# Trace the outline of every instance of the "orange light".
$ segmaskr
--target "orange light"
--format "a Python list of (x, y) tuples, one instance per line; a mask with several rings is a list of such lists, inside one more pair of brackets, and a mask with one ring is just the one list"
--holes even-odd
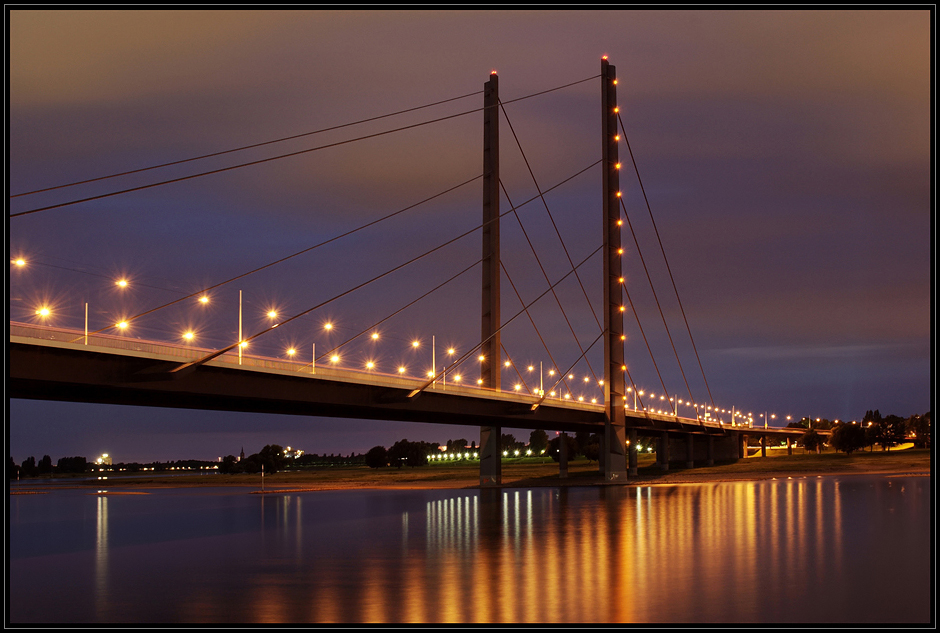
[(190, 331), (183, 333), (183, 338), (187, 340), (193, 340), (194, 336), (194, 333)]
[(420, 343), (418, 343), (420, 342), (416, 340), (412, 342), (412, 345), (414, 348), (418, 348)]
[(121, 279), (116, 282), (116, 285), (123, 288), (123, 287), (127, 287), (128, 283), (126, 279)]
[(511, 366), (511, 362), (508, 360), (503, 364), (507, 367), (509, 367)]
[(622, 220), (618, 219), (617, 224), (617, 226), (622, 226), (623, 222)]
[(276, 318), (277, 316), (277, 314), (275, 310), (270, 310), (267, 314), (268, 317), (271, 318)]
[(50, 312), (49, 308), (45, 307), (40, 307), (36, 312), (36, 314), (43, 317), (47, 316), (51, 313)]
[(615, 107), (614, 110), (615, 113), (619, 113), (619, 106), (617, 107)]
[(401, 374), (405, 373), (406, 369), (407, 368), (403, 367), (404, 366), (398, 368), (398, 372)]
[(452, 355), (455, 353), (455, 349), (453, 348), (449, 348), (447, 351), (448, 355)]
[(199, 302), (206, 304), (210, 301), (209, 300), (208, 296), (204, 295), (199, 298)]
[(128, 323), (126, 321), (122, 321), (118, 323), (117, 322), (116, 326), (121, 329), (125, 329), (128, 327)]
[(615, 196), (619, 198), (622, 197), (622, 192), (618, 191)]
[(624, 278), (622, 277), (620, 277), (619, 280), (620, 283), (624, 283)]
[(626, 340), (626, 336), (625, 335), (621, 335), (621, 340), (624, 341)]
[(373, 340), (377, 340), (379, 338), (379, 334), (377, 332), (373, 332), (371, 336), (371, 337)]
[(602, 60), (607, 60), (609, 56), (605, 55), (603, 57), (602, 55)]
[(12, 262), (18, 266), (23, 266), (27, 263), (26, 262), (23, 258), (18, 258)]
[(618, 254), (622, 255), (624, 253), (624, 249), (620, 248), (619, 250), (618, 248)]
[(491, 75), (497, 75), (497, 71), (495, 69), (491, 71)]
[(615, 168), (619, 170), (621, 167), (621, 163), (616, 163), (615, 166)]
[(626, 365), (622, 365), (622, 370), (625, 371), (626, 371), (627, 368)]
[(485, 360), (485, 356), (484, 355), (480, 355), (479, 357), (478, 355), (478, 359), (481, 363), (482, 362)]
[(328, 331), (332, 329), (333, 327), (333, 325), (329, 322), (324, 325), (324, 329)]
[(366, 368), (371, 370), (372, 369), (376, 366), (375, 365), (373, 361), (368, 361), (366, 364)]
[(333, 355), (331, 358), (331, 362), (333, 362), (334, 363), (339, 362), (340, 358), (338, 355)]
[(290, 356), (292, 356), (296, 354), (296, 349), (292, 348), (290, 348), (287, 350), (287, 354)]
[(617, 85), (618, 81), (617, 79), (614, 79), (613, 82), (614, 85)]
[(615, 135), (614, 138), (614, 140), (619, 142), (620, 137), (619, 135)]
[(620, 311), (623, 312), (625, 311), (625, 306), (620, 306)]

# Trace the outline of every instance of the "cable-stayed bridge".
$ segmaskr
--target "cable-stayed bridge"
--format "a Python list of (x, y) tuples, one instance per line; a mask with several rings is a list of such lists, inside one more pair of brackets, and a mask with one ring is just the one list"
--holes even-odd
[[(678, 451), (689, 465), (742, 454), (745, 433), (790, 435), (801, 431), (770, 429), (766, 413), (756, 429), (754, 416), (714, 402), (672, 274), (667, 296), (675, 295), (692, 358), (683, 365), (677, 346), (679, 334), (671, 331), (621, 192), (621, 148), (630, 149), (617, 102), (616, 70), (604, 59), (599, 75), (513, 100), (501, 100), (495, 72), (484, 85), (482, 107), (214, 169), (190, 168), (198, 161), (301, 138), (324, 130), (13, 195), (10, 219), (13, 230), (33, 216), (104, 201), (238, 170), (241, 178), (274, 161), (328, 151), (476, 113), (483, 115), (483, 172), (380, 217), (332, 235), (290, 254), (279, 253), (239, 274), (224, 276), (168, 300), (121, 312), (101, 327), (99, 312), (89, 317), (89, 301), (64, 300), (71, 312), (48, 300), (10, 307), (10, 397), (473, 425), (480, 427), (481, 484), (500, 483), (500, 430), (510, 428), (597, 432), (602, 437), (600, 467), (607, 481), (623, 481), (636, 467), (637, 436), (658, 436), (663, 468)], [(295, 275), (296, 258), (342, 246), (351, 236), (386, 226), (391, 220), (459, 191), (482, 185), (482, 219), (465, 226), (455, 222), (447, 235), (432, 243), (414, 242), (403, 262), (379, 265), (377, 257), (389, 239), (408, 240), (381, 232), (363, 256), (359, 283), (331, 288), (313, 304), (286, 313), (271, 306), (261, 318), (245, 318), (245, 304), (258, 308), (238, 291), (238, 331), (213, 326), (207, 316), (200, 328), (187, 323), (191, 310), (211, 310), (222, 292), (263, 274)], [(508, 105), (586, 84), (600, 87), (600, 158), (572, 170), (548, 185), (540, 181), (510, 119)], [(386, 337), (387, 332), (405, 329), (417, 310), (440, 295), (446, 307), (426, 314), (478, 313), (479, 334), (458, 346), (432, 336)], [(641, 263), (670, 345), (665, 354), (654, 352), (625, 278), (623, 260), (635, 255)], [(150, 175), (152, 169), (189, 168), (189, 172), (23, 209), (30, 196), (57, 194), (72, 187)], [(342, 303), (365, 288), (390, 287), (366, 327), (339, 326), (356, 321), (347, 312), (365, 312), (361, 304)], [(511, 196), (499, 166), (510, 146), (528, 174), (527, 197)], [(630, 357), (646, 352), (656, 375), (642, 378), (660, 386), (646, 390), (626, 356), (625, 317), (634, 319), (638, 336), (631, 335)], [(571, 182), (601, 171), (596, 200), (556, 203)], [(432, 269), (420, 285), (403, 287), (395, 275), (426, 262)], [(470, 238), (482, 243), (482, 257), (470, 256), (439, 258)], [(36, 262), (11, 252), (11, 273), (18, 283)], [(659, 366), (674, 360), (682, 379), (677, 390), (668, 389)], [(529, 275), (511, 275), (507, 264), (521, 253), (529, 257)], [(552, 262), (536, 246), (545, 235), (558, 240)], [(519, 212), (531, 206), (542, 208), (547, 219), (535, 225)], [(315, 265), (317, 285), (330, 287), (322, 271), (337, 265), (328, 259)], [(133, 289), (134, 282), (121, 276), (107, 282), (120, 293)], [(595, 248), (575, 249), (571, 243), (591, 233)], [(573, 208), (576, 218), (566, 229), (558, 207)], [(273, 352), (272, 341), (288, 332), (292, 341)], [(452, 289), (476, 275), (475, 292)], [(519, 230), (507, 251), (506, 225), (517, 225)], [(480, 94), (474, 93), (410, 109), (415, 111)], [(397, 363), (380, 355), (393, 356), (384, 345), (397, 346)], [(511, 310), (504, 309), (504, 295), (516, 299)], [(399, 112), (355, 122), (361, 124), (404, 113)], [(75, 312), (76, 303), (84, 303), (84, 320)], [(669, 269), (657, 230), (657, 245)], [(434, 322), (433, 332), (447, 328)]]

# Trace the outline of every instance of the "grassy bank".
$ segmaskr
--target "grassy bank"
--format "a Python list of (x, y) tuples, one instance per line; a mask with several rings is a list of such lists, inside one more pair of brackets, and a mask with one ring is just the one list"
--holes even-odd
[[(911, 449), (899, 451), (844, 454), (830, 452), (786, 455), (786, 451), (768, 451), (768, 457), (757, 456), (709, 467), (701, 466), (691, 469), (680, 468), (675, 464), (667, 471), (660, 470), (653, 455), (641, 455), (638, 461), (638, 476), (629, 478), (629, 484), (640, 485), (688, 483), (842, 474), (930, 474), (932, 468), (931, 451), (926, 449)], [(471, 488), (479, 485), (479, 462), (435, 463), (424, 467), (373, 469), (363, 467), (306, 469), (265, 475), (263, 484), (266, 491), (394, 488)], [(546, 459), (515, 459), (502, 462), (502, 479), (505, 487), (603, 484), (596, 461), (576, 460), (569, 464), (568, 478), (560, 479), (558, 464)], [(193, 486), (239, 486), (259, 491), (262, 483), (260, 474), (215, 475), (182, 475), (169, 477), (128, 475), (109, 476), (107, 480), (75, 481), (76, 486), (120, 488), (188, 487)], [(37, 479), (35, 486), (50, 485)]]

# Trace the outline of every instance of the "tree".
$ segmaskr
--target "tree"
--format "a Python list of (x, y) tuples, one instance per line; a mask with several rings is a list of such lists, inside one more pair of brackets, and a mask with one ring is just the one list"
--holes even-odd
[(37, 470), (34, 456), (30, 456), (30, 457), (23, 461), (21, 465), (21, 472), (22, 476), (27, 477), (31, 477), (35, 475)]
[(274, 473), (283, 469), (286, 459), (284, 453), (284, 449), (280, 446), (275, 444), (273, 445), (266, 445), (258, 454), (258, 455), (266, 473)]
[(822, 438), (814, 429), (810, 429), (801, 437), (800, 441), (805, 450), (814, 451), (818, 451), (823, 442)]
[(500, 445), (501, 450), (510, 452), (511, 453), (517, 450), (521, 451), (525, 449), (525, 444), (516, 440), (512, 434), (501, 434)]
[(51, 474), (53, 471), (53, 466), (51, 458), (49, 455), (44, 455), (37, 465), (38, 473), (41, 474)]
[(20, 468), (16, 463), (11, 455), (9, 459), (8, 474), (8, 480), (18, 479)]
[(388, 466), (388, 451), (382, 446), (375, 446), (366, 453), (365, 460), (366, 465), (371, 468), (378, 468)]
[(531, 432), (530, 434), (528, 448), (536, 455), (540, 454), (548, 448), (548, 435), (544, 430), (538, 429)]
[(223, 458), (218, 471), (221, 473), (231, 474), (235, 473), (242, 472), (242, 465), (234, 455), (228, 455)]
[[(550, 441), (546, 452), (554, 461), (559, 462), (560, 458), (561, 434)], [(565, 435), (567, 451), (567, 460), (572, 461), (578, 452), (578, 447), (577, 442), (573, 436)]]
[(905, 436), (905, 420), (895, 415), (889, 415), (885, 417), (874, 421), (869, 428), (870, 432), (869, 436), (873, 442), (881, 446), (884, 451), (889, 450), (889, 447), (903, 441)]
[(56, 468), (59, 473), (84, 473), (87, 468), (87, 461), (85, 457), (79, 456), (72, 457), (63, 457), (58, 460)]
[(850, 454), (854, 451), (859, 450), (867, 446), (867, 441), (865, 429), (857, 424), (851, 424), (843, 423), (837, 425), (833, 428), (830, 440), (830, 444), (835, 450)]
[(922, 415), (913, 415), (908, 418), (905, 423), (906, 431), (907, 435), (912, 438), (916, 447), (921, 448), (931, 447), (931, 414), (928, 412)]
[(428, 461), (428, 455), (438, 451), (437, 445), (426, 442), (412, 442), (404, 439), (397, 442), (388, 449), (388, 460), (389, 464), (401, 468), (404, 464), (411, 467), (427, 465)]

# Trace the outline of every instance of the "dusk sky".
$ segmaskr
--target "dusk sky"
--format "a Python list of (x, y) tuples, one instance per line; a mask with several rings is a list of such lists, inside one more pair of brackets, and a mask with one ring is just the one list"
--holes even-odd
[[(439, 122), (225, 172), (10, 218), (8, 253), (29, 263), (9, 270), (9, 319), (36, 323), (36, 305), (54, 306), (49, 325), (82, 329), (86, 301), (92, 331), (247, 272), (448, 190), (482, 174), (483, 85), (495, 70), (506, 115), (500, 123), (503, 212), (539, 194), (513, 136), (514, 130), (541, 191), (587, 171), (517, 211), (552, 283), (571, 269), (545, 206), (577, 264), (601, 244), (600, 59), (605, 54), (616, 68), (621, 115), (707, 380), (705, 387), (625, 143), (621, 145), (621, 189), (690, 389), (686, 389), (630, 232), (624, 231), (626, 284), (669, 393), (747, 412), (854, 420), (870, 409), (906, 417), (932, 409), (931, 12), (925, 11), (111, 11), (9, 10), (8, 195), (14, 195), (312, 132), (467, 95), (435, 107), (203, 160), (10, 199), (12, 214), (340, 142), (474, 110)], [(9, 400), (8, 441), (12, 458), (114, 455), (115, 462), (214, 458), (275, 443), (317, 453), (362, 452), (403, 439), (439, 442), (461, 437), (480, 442), (477, 427)], [(215, 349), (236, 342), (239, 289), (243, 292), (246, 336), (265, 327), (267, 308), (295, 315), (480, 225), (483, 182), (478, 179), (371, 228), (214, 290), (209, 307), (187, 302), (140, 319), (125, 336), (180, 343), (183, 329), (196, 328), (199, 346)], [(292, 343), (308, 363), (314, 343), (319, 353), (378, 322), (481, 258), (478, 231), (259, 340), (251, 352), (280, 358)], [(375, 357), (379, 371), (391, 373), (403, 362), (417, 376), (430, 364), (432, 335), (440, 364), (450, 344), (462, 354), (480, 342), (480, 267), (476, 267), (379, 327), (382, 339), (343, 348), (348, 367)], [(514, 215), (502, 219), (502, 256), (514, 284), (528, 303), (548, 287)], [(531, 312), (558, 365), (566, 369), (581, 353), (550, 295)], [(632, 311), (625, 316), (627, 362), (640, 389), (663, 391)], [(501, 334), (507, 352), (520, 367), (550, 360), (523, 316)], [(578, 283), (569, 277), (558, 292), (582, 346), (600, 333)], [(601, 259), (596, 254), (578, 271), (595, 311), (601, 317)], [(603, 366), (599, 344), (573, 370), (577, 381)], [(520, 311), (519, 300), (503, 277), (503, 321)], [(507, 102), (568, 84), (575, 85), (524, 100)], [(525, 442), (529, 432), (506, 430)]]

